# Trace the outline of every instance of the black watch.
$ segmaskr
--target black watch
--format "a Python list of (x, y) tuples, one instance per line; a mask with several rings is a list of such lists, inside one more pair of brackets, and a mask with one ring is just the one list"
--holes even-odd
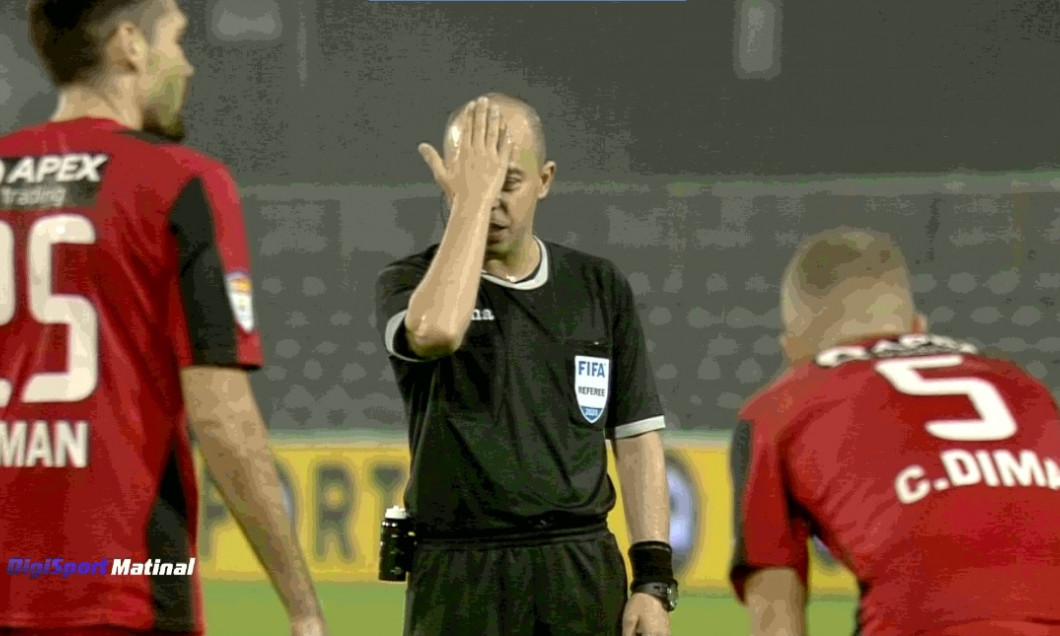
[(659, 599), (663, 604), (668, 613), (675, 610), (679, 599), (678, 586), (676, 580), (669, 583), (656, 582), (640, 584), (632, 588), (632, 593), (644, 593)]

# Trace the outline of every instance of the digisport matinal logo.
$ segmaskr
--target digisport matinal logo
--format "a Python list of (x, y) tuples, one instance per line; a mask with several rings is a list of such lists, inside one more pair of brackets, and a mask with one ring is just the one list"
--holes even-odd
[(9, 558), (6, 573), (12, 576), (25, 576), (31, 579), (38, 579), (45, 576), (58, 576), (64, 579), (73, 576), (188, 576), (193, 575), (197, 559), (191, 558), (187, 561), (167, 562), (157, 559), (138, 562), (125, 558), (107, 558), (96, 561), (82, 561), (59, 558), (34, 559), (26, 558)]
[(109, 571), (109, 561), (105, 559), (94, 562), (65, 560), (61, 558), (49, 558), (42, 561), (20, 558), (12, 558), (8, 560), (7, 575), (25, 575), (32, 579), (36, 579), (45, 576), (57, 575), (65, 578), (75, 575), (106, 575)]

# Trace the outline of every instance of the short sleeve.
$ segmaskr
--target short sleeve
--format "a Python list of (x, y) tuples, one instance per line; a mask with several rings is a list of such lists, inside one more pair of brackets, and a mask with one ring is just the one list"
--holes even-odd
[(201, 365), (231, 366), (255, 370), (262, 365), (262, 349), (253, 306), (253, 289), (245, 225), (237, 188), (227, 169), (218, 165), (199, 173), (186, 184), (172, 205), (169, 217), (170, 228), (176, 240), (179, 283), (175, 305), (180, 310), (173, 322), (180, 366)]
[(630, 437), (665, 428), (664, 414), (649, 360), (643, 331), (632, 290), (626, 278), (615, 268), (614, 273), (614, 304), (612, 393), (614, 397), (607, 425), (607, 435), (614, 439)]
[(405, 326), (405, 320), (410, 299), (427, 272), (425, 267), (407, 261), (403, 261), (384, 268), (377, 277), (375, 302), (376, 324), (381, 333), (387, 353), (394, 358), (408, 362), (419, 362), (424, 361), (413, 353), (408, 343)]
[(734, 547), (730, 571), (730, 581), (738, 598), (744, 602), (744, 585), (748, 576), (761, 569), (787, 567), (795, 570), (805, 587), (807, 581), (809, 528), (804, 519), (793, 510), (793, 504), (785, 481), (782, 455), (774, 440), (768, 438), (748, 422), (741, 421), (735, 429), (730, 449), (730, 465), (734, 495)]

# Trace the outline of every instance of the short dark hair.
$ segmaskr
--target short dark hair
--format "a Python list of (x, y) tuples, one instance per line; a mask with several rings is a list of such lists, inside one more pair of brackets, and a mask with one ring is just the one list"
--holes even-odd
[[(544, 164), (547, 156), (546, 140), (542, 121), (536, 109), (527, 101), (519, 97), (499, 92), (492, 92), (482, 95), (488, 99), (505, 102), (516, 106), (523, 111), (527, 118), (537, 148), (539, 165)], [(462, 105), (450, 113), (445, 128), (446, 135), (458, 117), (463, 111), (466, 105)]]
[(821, 232), (807, 239), (793, 260), (791, 271), (802, 292), (816, 298), (824, 298), (841, 283), (852, 278), (879, 279), (894, 273), (907, 274), (907, 265), (901, 250), (889, 235), (871, 230), (842, 227)]
[(149, 39), (154, 37), (154, 25), (163, 12), (164, 3), (160, 0), (30, 0), (27, 7), (30, 36), (43, 66), (55, 84), (60, 87), (89, 80), (99, 71), (103, 58), (103, 46), (120, 22), (129, 21), (141, 28)]
[[(801, 308), (808, 309), (807, 318), (811, 315), (818, 321), (828, 308), (840, 307), (830, 295), (855, 281), (861, 289), (869, 289), (879, 285), (885, 285), (896, 293), (906, 296), (912, 308), (912, 293), (907, 263), (899, 247), (889, 235), (868, 229), (840, 227), (824, 231), (809, 237), (799, 246), (784, 272), (781, 295), (782, 319), (790, 330)], [(800, 329), (809, 328), (807, 322)]]

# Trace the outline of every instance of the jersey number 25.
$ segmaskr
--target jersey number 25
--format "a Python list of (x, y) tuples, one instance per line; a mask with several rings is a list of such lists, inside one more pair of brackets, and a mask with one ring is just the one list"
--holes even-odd
[(1017, 427), (1014, 417), (997, 390), (991, 383), (979, 378), (960, 377), (956, 378), (924, 378), (917, 370), (956, 367), (964, 361), (961, 355), (944, 355), (921, 358), (887, 360), (877, 363), (875, 368), (900, 393), (915, 396), (964, 396), (968, 398), (979, 415), (979, 419), (957, 420), (935, 420), (926, 423), (926, 430), (933, 436), (950, 441), (969, 442), (997, 441), (1009, 438), (1016, 433)]
[[(40, 372), (33, 375), (22, 390), (21, 401), (26, 403), (73, 402), (86, 398), (95, 390), (98, 380), (98, 319), (95, 309), (86, 298), (74, 295), (56, 294), (52, 292), (53, 268), (53, 246), (63, 243), (92, 244), (96, 241), (93, 225), (84, 216), (65, 214), (44, 217), (34, 222), (28, 234), (26, 281), (30, 314), (39, 324), (67, 326), (68, 370), (63, 372)], [(9, 324), (14, 317), (17, 304), (15, 248), (15, 233), (8, 223), (0, 221), (0, 326)], [(14, 390), (9, 380), (0, 378), (0, 407), (8, 405)]]

